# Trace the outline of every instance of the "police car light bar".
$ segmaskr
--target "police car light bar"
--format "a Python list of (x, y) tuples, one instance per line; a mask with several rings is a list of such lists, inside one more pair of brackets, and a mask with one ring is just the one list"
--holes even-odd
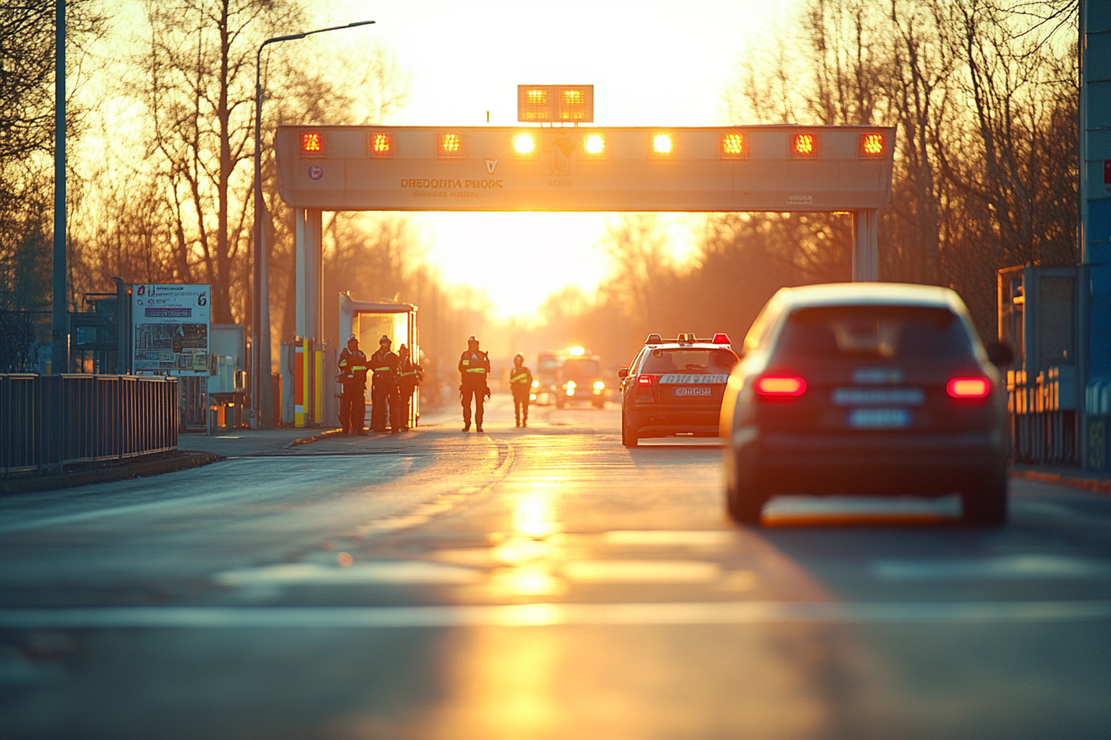
[(691, 344), (696, 343), (719, 344), (731, 345), (731, 341), (726, 333), (715, 333), (712, 338), (697, 338), (694, 333), (681, 333), (674, 339), (665, 339), (658, 333), (650, 333), (647, 337), (644, 343), (647, 345), (669, 343), (678, 343)]

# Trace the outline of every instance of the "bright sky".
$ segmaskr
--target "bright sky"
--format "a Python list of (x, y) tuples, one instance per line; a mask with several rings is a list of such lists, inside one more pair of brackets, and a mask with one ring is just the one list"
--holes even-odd
[[(389, 0), (374, 3), (349, 0), (346, 10), (332, 17), (335, 24), (374, 19), (377, 25), (341, 32), (383, 40), (413, 77), (408, 105), (393, 124), (475, 126), (489, 124), (505, 126), (517, 124), (516, 91), (519, 84), (594, 84), (596, 126), (704, 126), (721, 124), (722, 89), (735, 76), (747, 35), (774, 33), (774, 18), (794, 0), (561, 0), (549, 3), (520, 0)], [(607, 274), (607, 259), (595, 247), (615, 214), (563, 213), (431, 213), (415, 215), (429, 241), (430, 258), (450, 284), (469, 284), (487, 291), (500, 318), (532, 312), (549, 294), (568, 284), (576, 284), (589, 294)], [(675, 215), (670, 229), (679, 255), (689, 249), (694, 216)]]

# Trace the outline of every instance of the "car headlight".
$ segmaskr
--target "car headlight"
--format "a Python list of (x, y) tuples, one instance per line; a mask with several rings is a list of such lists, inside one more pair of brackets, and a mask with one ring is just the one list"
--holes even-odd
[(600, 391), (605, 389), (605, 383), (602, 381), (595, 381), (593, 384), (593, 390)]
[(534, 389), (538, 389), (540, 385), (539, 381), (537, 380), (533, 380), (530, 386)]
[(577, 386), (576, 381), (570, 380), (566, 382), (564, 387), (569, 391), (574, 391)]

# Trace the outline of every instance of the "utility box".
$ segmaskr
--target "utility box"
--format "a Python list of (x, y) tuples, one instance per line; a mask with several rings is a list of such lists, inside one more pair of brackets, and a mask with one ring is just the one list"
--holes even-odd
[(1014, 363), (1006, 372), (1009, 410), (1011, 414), (1013, 452), (1016, 460), (1036, 463), (1079, 464), (1080, 364), (1077, 291), (1080, 287), (1080, 268), (1076, 266), (1043, 267), (1028, 265), (1003, 269), (998, 272), (999, 339), (1014, 348)]

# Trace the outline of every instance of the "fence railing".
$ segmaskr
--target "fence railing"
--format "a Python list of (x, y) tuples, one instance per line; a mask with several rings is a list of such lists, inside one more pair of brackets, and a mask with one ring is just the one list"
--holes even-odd
[(96, 375), (71, 375), (49, 376), (0, 374), (0, 476), (43, 470), (60, 471), (69, 464), (134, 458), (173, 450), (177, 448), (179, 420), (178, 384), (176, 378)]
[(1055, 465), (1077, 465), (1081, 463), (1077, 406), (1076, 367), (1053, 367), (1029, 380), (1022, 371), (1008, 371), (1008, 404), (1011, 438), (1011, 451), (1016, 462)]

